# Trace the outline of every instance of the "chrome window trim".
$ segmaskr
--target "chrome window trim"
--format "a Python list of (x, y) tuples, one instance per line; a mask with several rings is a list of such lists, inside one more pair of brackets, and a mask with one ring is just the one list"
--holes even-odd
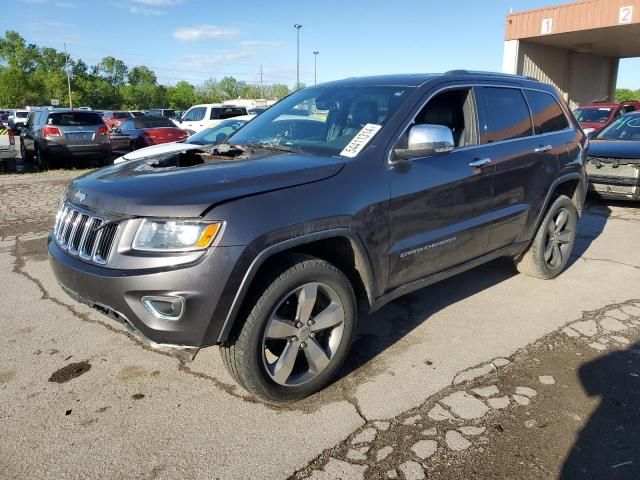
[[(525, 87), (514, 85), (508, 85), (478, 81), (474, 83), (455, 83), (444, 86), (436, 90), (423, 102), (420, 105), (412, 116), (402, 124), (399, 132), (393, 138), (388, 147), (386, 156), (387, 164), (392, 165), (398, 161), (392, 159), (392, 155), (394, 147), (425, 106), (436, 96), (444, 91), (465, 88), (492, 87), (517, 89), (521, 92), (528, 107), (529, 105), (523, 90), (537, 91), (552, 96), (559, 105), (565, 116), (569, 127), (562, 130), (536, 135), (532, 120), (532, 129), (533, 135), (488, 143), (455, 148), (451, 153), (510, 143), (518, 141), (529, 140), (533, 138), (543, 138), (552, 135), (557, 135), (562, 133), (575, 132), (576, 128), (572, 121), (568, 118), (567, 113), (561, 102), (558, 101), (555, 95), (545, 90), (527, 86)], [(476, 102), (476, 114), (478, 125), (478, 130), (480, 130), (478, 96), (474, 95)], [(530, 117), (532, 118), (533, 113), (529, 107)]]

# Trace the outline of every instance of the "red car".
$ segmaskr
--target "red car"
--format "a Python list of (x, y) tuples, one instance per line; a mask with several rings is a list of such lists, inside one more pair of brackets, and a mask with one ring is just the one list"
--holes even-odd
[(114, 128), (119, 128), (124, 121), (131, 118), (134, 118), (134, 116), (131, 112), (127, 111), (102, 111), (98, 113), (102, 118), (104, 122), (109, 128), (110, 130)]
[(180, 141), (189, 137), (188, 132), (179, 128), (169, 119), (162, 117), (157, 117), (143, 116), (125, 120), (120, 126), (120, 128), (113, 132), (111, 136), (112, 149), (115, 151), (129, 151), (149, 146), (166, 143)]
[(579, 122), (586, 134), (595, 134), (614, 121), (617, 117), (633, 111), (640, 110), (640, 102), (632, 101), (618, 103), (596, 102), (590, 104), (581, 106), (573, 111), (574, 115)]

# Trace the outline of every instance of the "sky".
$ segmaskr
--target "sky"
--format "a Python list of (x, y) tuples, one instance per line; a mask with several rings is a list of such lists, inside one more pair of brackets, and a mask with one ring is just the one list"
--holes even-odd
[[(227, 74), (251, 83), (259, 83), (261, 66), (265, 83), (284, 83), (294, 86), (296, 79), (296, 23), (303, 25), (300, 31), (300, 81), (308, 85), (314, 82), (314, 51), (318, 51), (317, 60), (317, 83), (348, 77), (389, 73), (437, 72), (455, 69), (501, 71), (506, 13), (559, 4), (561, 0), (295, 0), (27, 0), (2, 0), (0, 31), (16, 30), (29, 42), (62, 50), (65, 42), (72, 58), (94, 64), (107, 55), (120, 58), (130, 66), (145, 65), (153, 69), (162, 83), (171, 85), (183, 79), (197, 85), (209, 78), (221, 78)], [(621, 60), (617, 86), (634, 89), (640, 88), (640, 59)]]

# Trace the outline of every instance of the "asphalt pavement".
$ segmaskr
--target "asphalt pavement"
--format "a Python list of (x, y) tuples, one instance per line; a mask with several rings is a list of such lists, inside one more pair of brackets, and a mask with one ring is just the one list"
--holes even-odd
[[(360, 320), (355, 345), (339, 377), (329, 388), (302, 402), (278, 407), (262, 404), (234, 384), (213, 347), (200, 352), (193, 363), (186, 364), (142, 346), (130, 334), (100, 313), (74, 302), (61, 291), (48, 266), (45, 239), (65, 187), (81, 171), (54, 171), (41, 174), (0, 175), (0, 309), (0, 478), (144, 478), (237, 479), (260, 478), (423, 478), (452, 464), (468, 478), (488, 478), (488, 457), (498, 467), (516, 462), (512, 457), (483, 456), (500, 442), (486, 431), (485, 421), (507, 425), (500, 418), (522, 415), (540, 399), (552, 402), (580, 390), (580, 357), (566, 374), (567, 389), (550, 386), (538, 377), (559, 377), (565, 361), (537, 370), (549, 339), (557, 339), (556, 353), (573, 347), (588, 362), (627, 348), (640, 338), (640, 249), (640, 213), (633, 204), (595, 202), (581, 220), (575, 254), (567, 271), (555, 280), (543, 281), (516, 274), (509, 262), (499, 260), (409, 295)], [(570, 434), (557, 449), (558, 462), (545, 465), (547, 478), (557, 478), (576, 441)], [(513, 478), (533, 478), (528, 469), (502, 469)], [(588, 425), (590, 410), (583, 409), (575, 426), (576, 432)], [(541, 429), (534, 450), (551, 441)], [(522, 421), (511, 428), (526, 438), (528, 427)], [(619, 316), (624, 328), (602, 319)], [(615, 468), (622, 473), (628, 464)]]

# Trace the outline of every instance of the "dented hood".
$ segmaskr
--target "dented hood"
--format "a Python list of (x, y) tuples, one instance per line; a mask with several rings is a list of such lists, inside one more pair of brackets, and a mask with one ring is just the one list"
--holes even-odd
[(626, 140), (604, 140), (594, 139), (590, 141), (588, 151), (588, 156), (595, 157), (599, 157), (636, 160), (640, 159), (640, 141)]
[(212, 161), (183, 167), (185, 153), (168, 155), (123, 163), (94, 171), (73, 181), (67, 191), (67, 199), (77, 205), (101, 212), (135, 216), (178, 217), (199, 217), (210, 207), (233, 199), (319, 181), (337, 174), (344, 167), (344, 160), (339, 158), (287, 153), (261, 151), (238, 158), (221, 161)]

